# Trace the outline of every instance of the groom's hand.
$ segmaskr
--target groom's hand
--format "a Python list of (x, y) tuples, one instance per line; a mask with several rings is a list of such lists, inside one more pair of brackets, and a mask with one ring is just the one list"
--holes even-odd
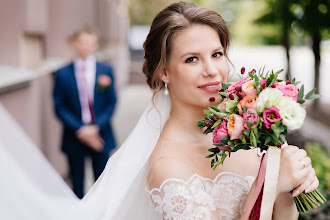
[(85, 125), (78, 130), (76, 134), (78, 139), (94, 150), (100, 152), (98, 151), (102, 151), (104, 146), (104, 142), (102, 138), (101, 138), (99, 134), (99, 130), (97, 126), (95, 125)]

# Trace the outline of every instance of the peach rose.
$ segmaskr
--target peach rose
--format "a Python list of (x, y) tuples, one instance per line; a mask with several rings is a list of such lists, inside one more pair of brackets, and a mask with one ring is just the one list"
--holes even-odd
[(257, 91), (254, 87), (252, 79), (251, 81), (247, 82), (242, 85), (242, 92), (247, 96), (255, 96), (257, 95)]
[(242, 116), (236, 114), (232, 114), (231, 116), (230, 114), (229, 120), (227, 124), (228, 131), (231, 140), (236, 139), (238, 139), (242, 134), (242, 130), (244, 130), (244, 120)]
[(243, 113), (243, 106), (246, 106), (247, 109), (251, 109), (256, 110), (257, 108), (257, 96), (246, 96), (237, 104), (238, 110), (239, 108), (240, 113)]

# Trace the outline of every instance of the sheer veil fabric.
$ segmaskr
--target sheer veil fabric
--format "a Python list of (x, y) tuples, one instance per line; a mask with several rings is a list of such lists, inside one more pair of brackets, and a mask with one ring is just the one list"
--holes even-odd
[(31, 219), (38, 220), (67, 219), (106, 220), (113, 219), (117, 220), (126, 219), (148, 220), (159, 219), (154, 211), (154, 207), (146, 191), (146, 178), (149, 162), (149, 158), (156, 144), (162, 129), (169, 116), (171, 108), (170, 96), (164, 96), (164, 91), (162, 90), (156, 94), (155, 106), (151, 103), (145, 110), (136, 126), (119, 150), (109, 159), (106, 167), (101, 176), (82, 200), (78, 199), (46, 159), (0, 104), (0, 172), (1, 176), (0, 187), (0, 219)]

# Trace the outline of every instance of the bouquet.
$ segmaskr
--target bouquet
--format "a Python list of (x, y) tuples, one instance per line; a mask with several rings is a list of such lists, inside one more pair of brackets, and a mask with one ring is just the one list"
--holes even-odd
[[(222, 87), (219, 93), (223, 98), (219, 105), (215, 106), (210, 106), (208, 110), (204, 110), (205, 119), (197, 122), (198, 127), (202, 128), (206, 128), (204, 133), (208, 133), (213, 132), (213, 142), (215, 147), (208, 150), (212, 153), (205, 158), (213, 158), (211, 161), (211, 166), (214, 170), (218, 165), (223, 164), (224, 160), (232, 153), (242, 149), (247, 150), (254, 148), (258, 148), (262, 151), (267, 150), (269, 146), (274, 146), (279, 147), (286, 142), (286, 136), (288, 129), (293, 130), (301, 127), (305, 119), (306, 113), (304, 104), (306, 100), (311, 100), (321, 97), (315, 93), (315, 88), (304, 95), (304, 84), (299, 88), (295, 79), (286, 81), (278, 79), (278, 75), (284, 70), (264, 73), (264, 68), (259, 70), (258, 72), (254, 69), (248, 73), (248, 76), (244, 77), (245, 73), (244, 66), (241, 70), (240, 80), (234, 83), (222, 83)], [(318, 190), (308, 193), (303, 193), (294, 198), (297, 208), (299, 212), (307, 212), (325, 202), (325, 199)]]

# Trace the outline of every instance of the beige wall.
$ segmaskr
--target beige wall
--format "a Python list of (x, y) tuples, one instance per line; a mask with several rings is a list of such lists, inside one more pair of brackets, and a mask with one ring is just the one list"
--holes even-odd
[[(129, 25), (128, 8), (129, 0), (0, 0), (0, 65), (7, 65), (36, 70), (37, 78), (23, 88), (0, 94), (0, 101), (12, 115), (42, 151), (61, 174), (65, 175), (67, 170), (65, 158), (60, 151), (60, 134), (61, 128), (53, 113), (51, 94), (53, 86), (52, 77), (49, 71), (38, 71), (43, 63), (55, 60), (68, 61), (71, 54), (70, 48), (67, 43), (67, 38), (76, 29), (86, 25), (92, 26), (99, 31), (102, 44), (98, 56), (101, 59), (109, 62), (114, 66), (118, 89), (129, 82), (129, 53), (127, 43), (127, 34)], [(56, 64), (53, 68), (59, 68)]]
[[(117, 78), (117, 83), (119, 87), (128, 83), (129, 79), (129, 55), (127, 43), (127, 34), (129, 25), (128, 8), (129, 0), (9, 0), (0, 0), (0, 28), (1, 32), (0, 39), (0, 65), (8, 65), (35, 68), (35, 65), (28, 64), (30, 61), (36, 63), (39, 59), (54, 58), (60, 58), (65, 60), (69, 60), (72, 54), (66, 39), (78, 28), (88, 25), (99, 31), (102, 43), (100, 49), (100, 57), (104, 60), (110, 62), (114, 67)], [(41, 56), (34, 59), (29, 59), (27, 62), (27, 57), (33, 57), (36, 56)], [(37, 49), (28, 49), (32, 47)]]

